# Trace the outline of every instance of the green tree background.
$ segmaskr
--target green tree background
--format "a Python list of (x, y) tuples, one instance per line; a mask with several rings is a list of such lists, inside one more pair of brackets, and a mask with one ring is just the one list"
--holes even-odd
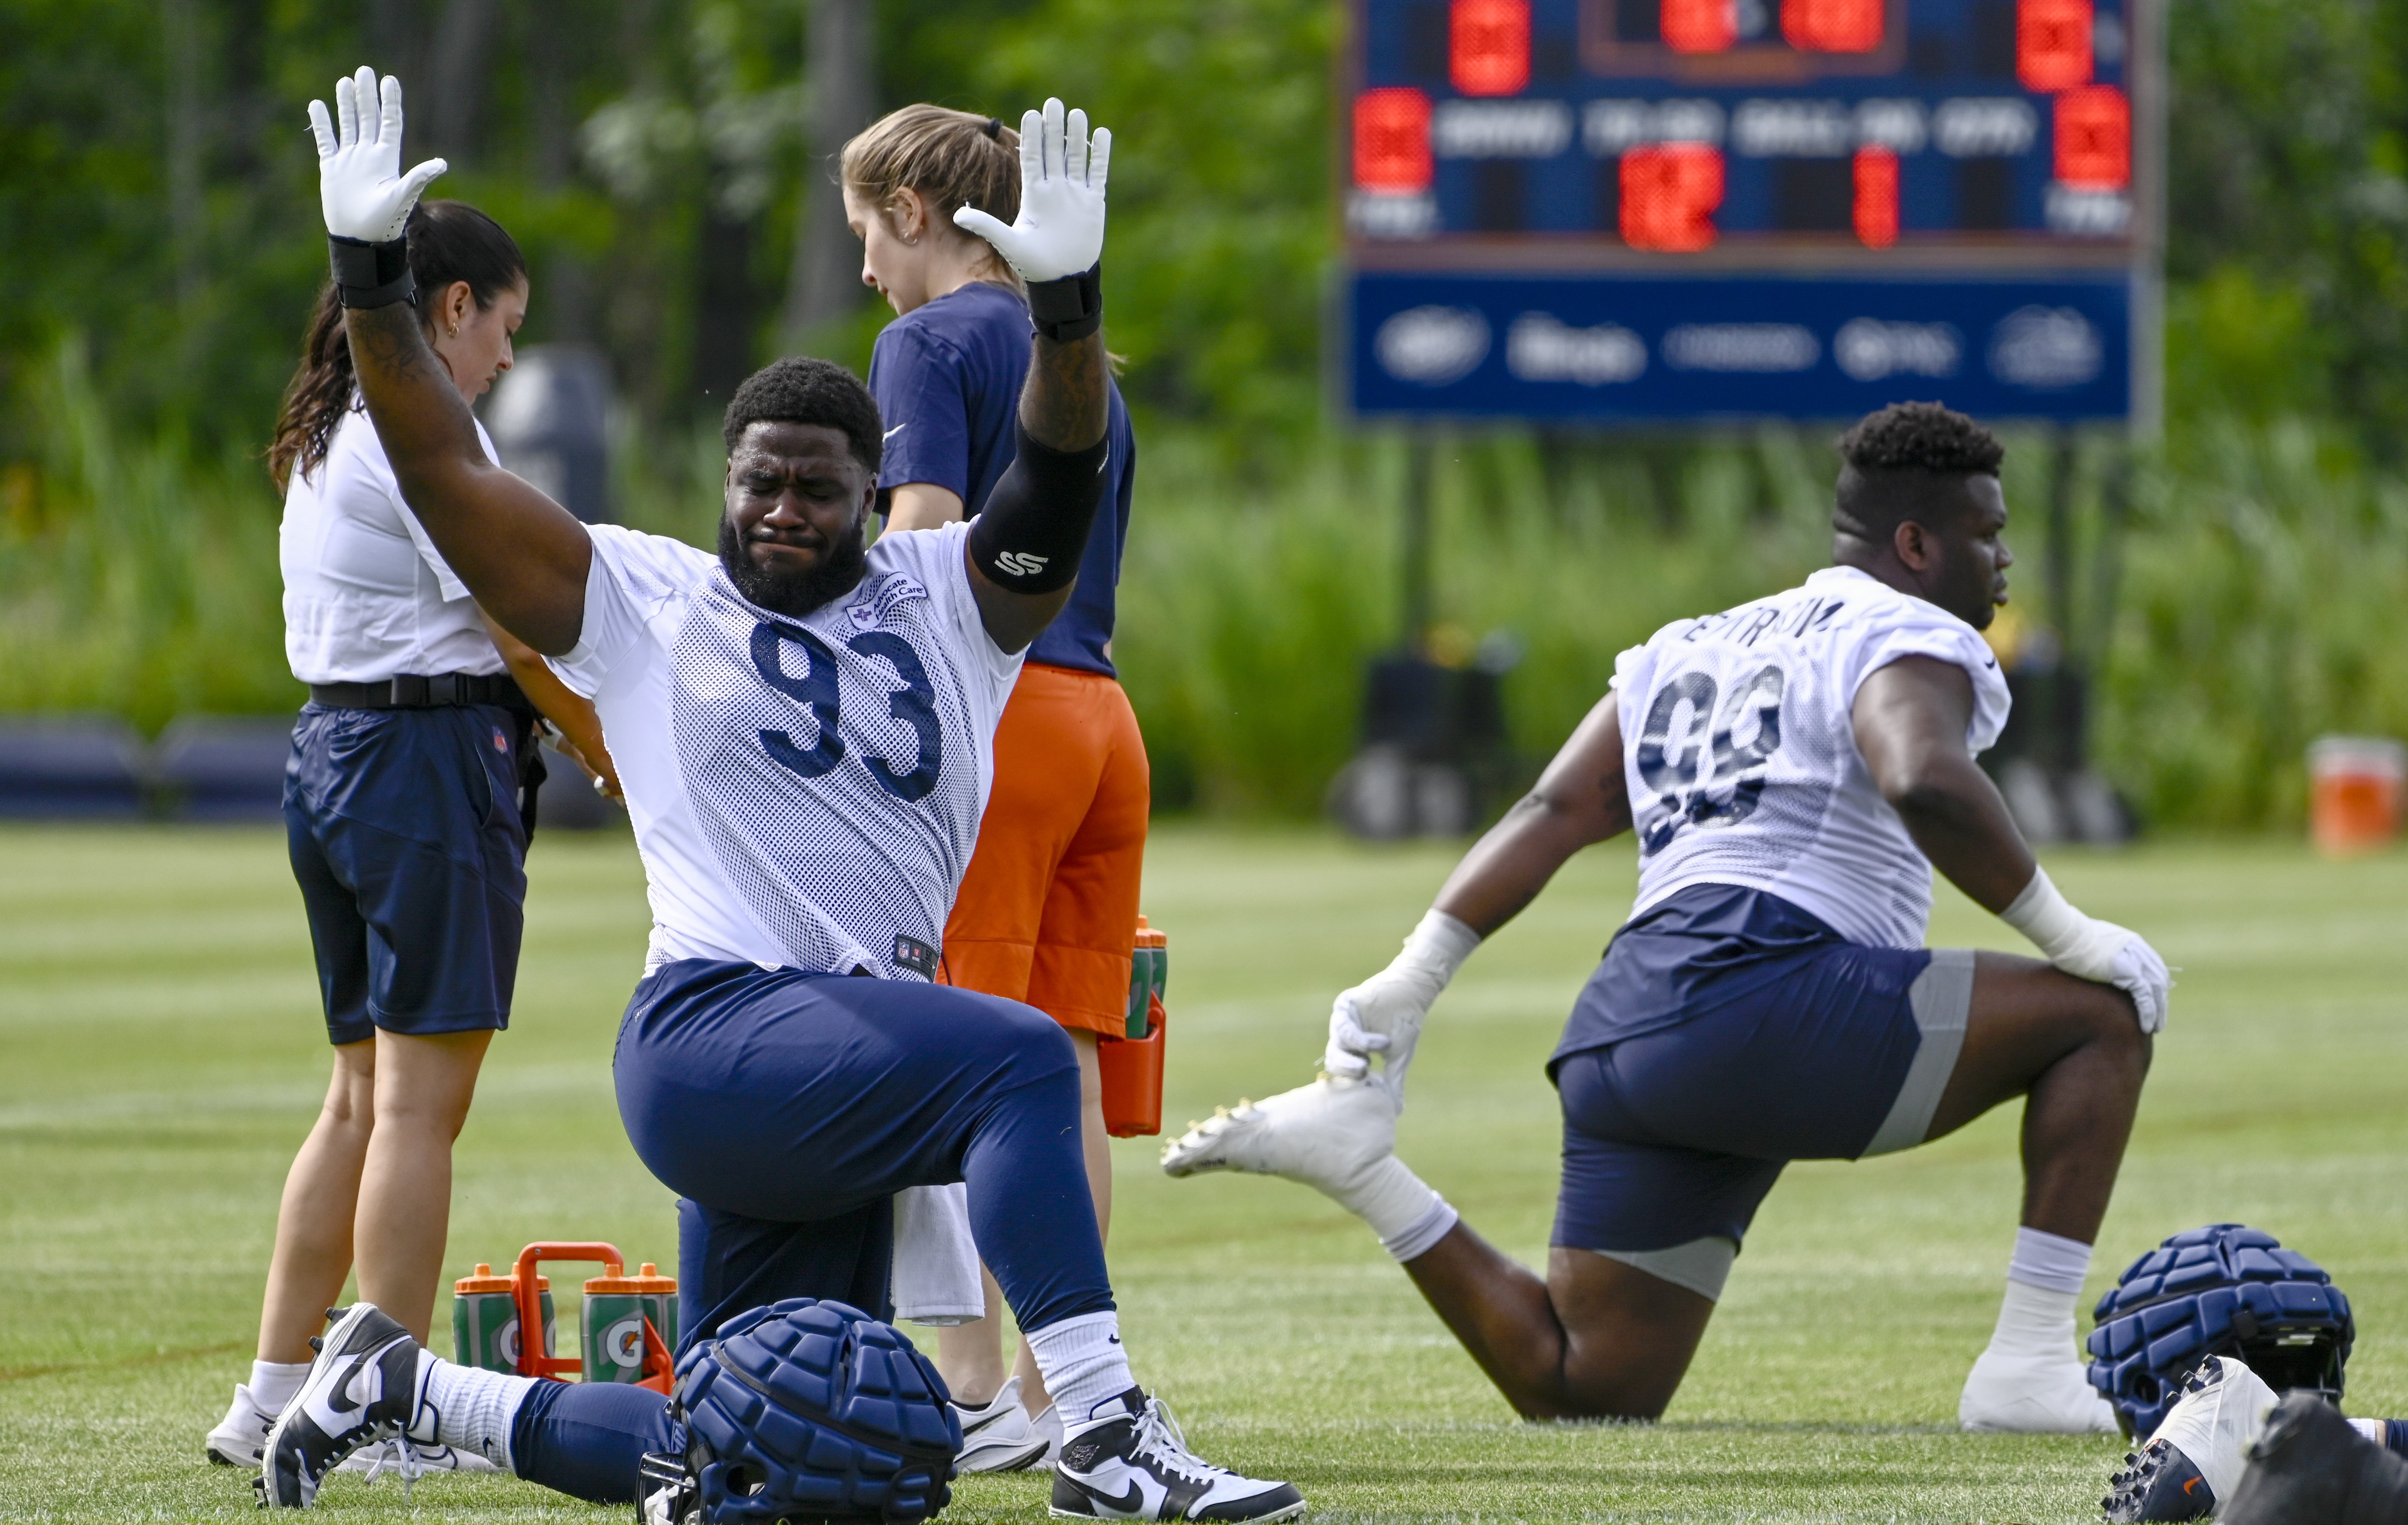
[[(303, 106), (362, 60), (402, 76), (410, 90), (412, 151), (452, 160), (437, 191), (486, 206), (520, 237), (535, 274), (527, 342), (574, 338), (604, 349), (617, 386), (615, 512), (636, 524), (700, 537), (710, 525), (715, 413), (752, 367), (799, 343), (860, 367), (885, 312), (864, 290), (833, 320), (798, 331), (798, 228), (834, 143), (814, 142), (810, 45), (830, 7), (853, 7), (870, 24), (870, 109), (924, 98), (1006, 117), (1059, 92), (1116, 130), (1111, 335), (1147, 450), (1121, 651), (1169, 805), (1307, 812), (1350, 745), (1362, 657), (1396, 637), (1393, 523), (1404, 468), (1392, 441), (1348, 437), (1326, 414), (1321, 309), (1333, 254), (1330, 68), (1346, 13), (1332, 0), (0, 0), (0, 709), (114, 709), (151, 727), (186, 710), (277, 711), (296, 694), (280, 661), (272, 495), (258, 461), (323, 262)], [(2168, 433), (2135, 479), (2125, 539), (2106, 538), (2102, 463), (2086, 456), (2076, 477), (2080, 544), (2115, 559), (2120, 599), (2078, 620), (2027, 577), (2018, 599), (2071, 633), (2100, 673), (2101, 760), (2156, 820), (2247, 826), (2297, 816), (2303, 742), (2323, 728), (2408, 733), (2407, 468), (2408, 0), (2187, 0), (2173, 8)], [(1516, 744), (1543, 752), (1603, 687), (1614, 649), (1677, 613), (1756, 593), (1815, 564), (1830, 463), (1819, 441), (1777, 429), (1742, 438), (1598, 440), (1508, 433), (1441, 441), (1441, 611), (1468, 631), (1508, 629), (1530, 654), (1509, 696)], [(2022, 440), (2010, 493), (2037, 507), (2045, 453)]]

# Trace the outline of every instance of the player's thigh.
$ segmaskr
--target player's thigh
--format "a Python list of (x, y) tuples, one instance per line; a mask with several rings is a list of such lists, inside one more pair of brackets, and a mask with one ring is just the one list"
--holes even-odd
[(2140, 1032), (2129, 998), (2117, 989), (2071, 976), (2039, 959), (1983, 951), (1974, 955), (1972, 989), (1961, 1050), (1933, 1114), (1928, 1136), (1936, 1138), (1965, 1125), (1997, 1105), (2025, 1094), (2042, 1074), (2076, 1050), (2099, 1044), (2145, 1064), (2150, 1042)]
[(1031, 1008), (974, 992), (899, 982), (759, 970), (748, 964), (687, 961), (663, 966), (640, 984), (621, 1028), (613, 1071), (623, 1121), (639, 1158), (671, 1189), (720, 1211), (775, 1222), (824, 1217), (908, 1187), (957, 1181), (969, 1143), (1000, 1114), (1043, 1103), (1076, 1135), (1079, 1065), (1061, 1028)]
[(1116, 683), (1094, 677), (1088, 724), (1104, 741), (1107, 760), (1081, 821), (1058, 864), (1047, 891), (1026, 1000), (1069, 1028), (1110, 1037), (1123, 1036), (1127, 1013), (1130, 957), (1141, 892), (1144, 852), (1150, 812), (1150, 771), (1133, 714)]

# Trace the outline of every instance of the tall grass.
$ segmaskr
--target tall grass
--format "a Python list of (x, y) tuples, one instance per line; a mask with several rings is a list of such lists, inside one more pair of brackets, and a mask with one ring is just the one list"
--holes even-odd
[(304, 696), (284, 664), (277, 550), (278, 499), (260, 462), (236, 454), (199, 461), (173, 434), (136, 440), (120, 430), (94, 391), (82, 344), (63, 342), (29, 387), (42, 454), (0, 472), (0, 711), (114, 712), (152, 731), (179, 713), (290, 712)]
[[(1329, 439), (1281, 470), (1234, 468), (1205, 436), (1158, 427), (1146, 438), (1114, 653), (1149, 740), (1160, 808), (1232, 815), (1312, 813), (1355, 741), (1365, 662), (1400, 639), (1399, 527), (1408, 470), (1426, 470), (1434, 527), (1435, 649), (1455, 658), (1499, 636), (1522, 654), (1505, 686), (1513, 744), (1529, 760), (1544, 757), (1606, 689), (1616, 654), (1665, 623), (1788, 586), (1828, 559), (1830, 452), (1823, 439), (1778, 429), (1697, 445), (1543, 441), (1523, 433)], [(2408, 482), (2372, 468), (2331, 432), (2286, 422), (2200, 425), (2137, 468), (2121, 540), (2103, 534), (2103, 452), (2086, 452), (2073, 482), (2080, 608), (2052, 611), (2040, 551), (2052, 461), (2041, 439), (2012, 440), (2007, 473), (2017, 608), (2060, 626), (2098, 670), (2094, 755), (2156, 824), (2228, 829), (2290, 823), (2303, 811), (2305, 743), (2328, 729), (2408, 736)], [(288, 712), (301, 698), (283, 663), (274, 495), (256, 460), (195, 459), (176, 438), (133, 439), (112, 425), (71, 342), (37, 380), (44, 455), (0, 470), (0, 711), (109, 711), (153, 730), (181, 712)], [(702, 433), (620, 464), (618, 504), (627, 522), (708, 545), (718, 501), (718, 441)]]

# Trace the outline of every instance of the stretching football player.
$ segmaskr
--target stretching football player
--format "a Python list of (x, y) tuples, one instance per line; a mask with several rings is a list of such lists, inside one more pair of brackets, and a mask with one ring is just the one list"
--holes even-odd
[[(1668, 627), (1619, 658), (1613, 684), (1525, 798), (1462, 860), (1390, 968), (1338, 998), (1320, 1080), (1199, 1125), (1165, 1149), (1171, 1175), (1223, 1169), (1276, 1173), (1317, 1187), (1365, 1219), (1512, 1405), (1526, 1417), (1655, 1417), (1678, 1389), (1756, 1208), (1789, 1159), (1880, 1155), (1947, 1134), (2011, 1099), (2024, 1097), (2022, 1221), (1996, 1331), (1964, 1385), (1958, 1417), (1969, 1430), (2114, 1431), (2114, 1412), (2086, 1384), (2074, 1352), (2073, 1312), (2167, 1006), (2167, 968), (2138, 935), (2076, 912), (2041, 870), (1975, 758), (2006, 720), (2008, 691), (1979, 633), (2006, 595), (2000, 443), (1971, 421), (1934, 404), (1902, 404), (1866, 417), (1844, 437), (1832, 566), (1789, 592)], [(1560, 1202), (1544, 1279), (1493, 1248), (1393, 1154), (1396, 1121), (1423, 1018), (1462, 962), (1582, 848), (1635, 827), (1641, 857), (1637, 906), (1578, 1000), (1549, 1066), (1565, 1120)], [(1925, 947), (1933, 868), (2030, 939), (2049, 960)]]
[[(751, 1308), (803, 1296), (883, 1311), (895, 1191), (966, 1180), (976, 1247), (1001, 1285), (1068, 1423), (1052, 1500), (1056, 1516), (1235, 1520), (1287, 1519), (1305, 1507), (1292, 1486), (1241, 1477), (1199, 1460), (1130, 1375), (1081, 1158), (1079, 1069), (1060, 1026), (1033, 1008), (928, 982), (988, 788), (991, 740), (1026, 647), (1065, 605), (1109, 466), (1098, 271), (1110, 138), (1055, 100), (1025, 117), (1019, 219), (982, 230), (1027, 281), (1038, 337), (1020, 409), (1017, 459), (974, 523), (864, 543), (880, 460), (879, 410), (857, 378), (823, 361), (781, 360), (743, 383), (726, 410), (728, 462), (718, 554), (609, 525), (588, 526), (481, 453), (472, 419), (412, 317), (401, 237), (408, 209), (440, 161), (399, 176), (400, 91), (366, 71), (337, 88), (339, 126), (314, 102), (322, 203), (361, 390), (408, 503), (482, 607), (595, 700), (621, 770), (656, 917), (646, 967), (621, 1028), (613, 1068), (623, 1118), (639, 1158), (681, 1196), (681, 1271), (689, 1348)], [(440, 1361), (370, 1305), (339, 1316), (302, 1390), (272, 1432), (262, 1487), (274, 1504), (306, 1506), (329, 1468), (364, 1441), (423, 1432), (587, 1500), (634, 1500), (645, 1453), (695, 1456), (662, 1396), (625, 1386), (538, 1382)], [(749, 1519), (815, 1513), (807, 1494), (722, 1501)]]

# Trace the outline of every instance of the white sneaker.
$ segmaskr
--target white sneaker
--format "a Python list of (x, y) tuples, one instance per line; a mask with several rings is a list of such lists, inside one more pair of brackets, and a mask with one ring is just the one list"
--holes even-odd
[(256, 1470), (260, 1467), (267, 1435), (277, 1417), (258, 1403), (247, 1384), (237, 1384), (229, 1411), (205, 1439), (205, 1454), (211, 1463)]
[(1246, 1522), (1288, 1520), (1305, 1512), (1306, 1501), (1293, 1485), (1244, 1477), (1202, 1460), (1188, 1450), (1175, 1421), (1160, 1402), (1134, 1389), (1107, 1406), (1107, 1416), (1070, 1431), (1056, 1465), (1050, 1514), (1056, 1518)]
[(1032, 1422), (1034, 1430), (1047, 1441), (1047, 1448), (1042, 1457), (1033, 1465), (1039, 1470), (1051, 1470), (1058, 1460), (1065, 1435), (1065, 1427), (1057, 1405), (1049, 1403), (1046, 1409), (1036, 1415)]
[(1340, 1200), (1395, 1150), (1397, 1109), (1388, 1089), (1375, 1081), (1323, 1076), (1311, 1084), (1256, 1102), (1241, 1101), (1234, 1111), (1226, 1107), (1164, 1146), (1162, 1161), (1164, 1172), (1176, 1178), (1218, 1169), (1272, 1174), (1311, 1186)]
[(2035, 1433), (2113, 1433), (2121, 1431), (2114, 1409), (2087, 1383), (2082, 1364), (2072, 1358), (2005, 1356), (1985, 1350), (1973, 1365), (1960, 1396), (1959, 1423), (1964, 1431)]
[(2111, 1477), (2109, 1496), (2101, 1502), (2106, 1519), (2117, 1525), (2194, 1519), (2211, 1516), (2230, 1500), (2248, 1460), (2247, 1451), (2279, 1396), (2237, 1358), (2210, 1357), (2184, 1381), (2184, 1395), (2138, 1450), (2124, 1457), (2124, 1465)]
[(422, 1475), (438, 1472), (490, 1474), (503, 1470), (482, 1455), (448, 1445), (399, 1440), (371, 1443), (348, 1456), (334, 1470), (339, 1473), (365, 1474), (369, 1482), (389, 1472), (408, 1483)]
[(1042, 1460), (1050, 1447), (1047, 1438), (1038, 1430), (1021, 1398), (1022, 1379), (1016, 1374), (1008, 1380), (987, 1404), (975, 1407), (956, 1403), (953, 1405), (961, 1424), (964, 1445), (954, 1462), (961, 1474), (1023, 1471)]

